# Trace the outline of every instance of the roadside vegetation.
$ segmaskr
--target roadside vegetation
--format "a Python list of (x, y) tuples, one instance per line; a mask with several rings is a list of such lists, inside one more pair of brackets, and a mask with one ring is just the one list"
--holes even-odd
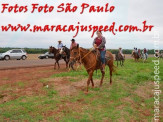
[[(22, 48), (29, 54), (41, 54), (49, 51), (47, 50), (49, 49), (38, 48)], [(12, 47), (14, 48), (8, 47), (4, 47), (6, 48), (0, 47), (0, 53), (3, 53), (9, 50), (14, 49), (22, 49), (20, 48)], [(132, 53), (132, 49), (123, 49), (123, 53), (126, 54), (131, 54)], [(109, 51), (110, 51), (114, 54), (116, 54), (118, 51), (118, 49), (109, 49)], [(154, 50), (148, 50), (148, 54), (154, 54)]]

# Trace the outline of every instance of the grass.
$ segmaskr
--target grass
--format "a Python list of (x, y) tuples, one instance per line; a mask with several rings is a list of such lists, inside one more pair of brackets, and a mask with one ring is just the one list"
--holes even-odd
[[(101, 88), (97, 87), (89, 89), (89, 93), (87, 95), (81, 90), (78, 91), (78, 94), (72, 95), (61, 96), (55, 88), (57, 86), (52, 86), (48, 88), (42, 87), (46, 94), (35, 95), (31, 96), (23, 96), (11, 101), (5, 102), (7, 103), (0, 104), (0, 120), (6, 120), (15, 121), (13, 120), (22, 121), (29, 121), (33, 122), (38, 121), (52, 121), (75, 122), (108, 121), (114, 122), (119, 121), (152, 121), (153, 115), (153, 104), (154, 100), (152, 95), (154, 94), (147, 91), (152, 91), (153, 87), (149, 85), (153, 82), (154, 68), (153, 70), (154, 65), (152, 62), (153, 58), (150, 58), (147, 63), (137, 62), (132, 61), (134, 60), (125, 60), (125, 66), (116, 68), (116, 71), (113, 76), (113, 84), (111, 87), (109, 84), (109, 68), (106, 69), (106, 75), (104, 83)], [(39, 82), (48, 84), (50, 79), (53, 79), (61, 77), (69, 77), (70, 82), (80, 82), (81, 79), (85, 79), (88, 77), (87, 73), (84, 69), (80, 71), (76, 71), (64, 72), (59, 74), (55, 74), (45, 79), (40, 78)], [(136, 92), (140, 88), (148, 88), (146, 91), (142, 90), (145, 95), (151, 94), (151, 97), (142, 96)], [(163, 79), (163, 60), (160, 63), (160, 78)], [(101, 75), (99, 70), (97, 73), (94, 73), (94, 79), (100, 79)], [(23, 88), (23, 84), (18, 82), (17, 85)], [(161, 91), (163, 85), (162, 81), (161, 79), (160, 83)], [(161, 104), (163, 101), (162, 94), (160, 98)], [(5, 90), (6, 86), (0, 89), (1, 90)], [(161, 117), (160, 119), (162, 122), (163, 120)]]

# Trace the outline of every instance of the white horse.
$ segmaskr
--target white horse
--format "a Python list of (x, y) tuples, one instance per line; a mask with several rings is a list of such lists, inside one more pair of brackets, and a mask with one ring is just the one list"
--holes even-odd
[(146, 52), (145, 54), (143, 50), (142, 52), (142, 54), (143, 64), (148, 58), (148, 54)]

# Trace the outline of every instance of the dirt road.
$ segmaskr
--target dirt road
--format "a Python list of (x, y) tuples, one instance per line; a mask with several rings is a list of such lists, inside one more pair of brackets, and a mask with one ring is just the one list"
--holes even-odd
[[(54, 65), (54, 59), (45, 59), (43, 60), (16, 60), (4, 61), (0, 61), (0, 70), (7, 69), (24, 68), (27, 67), (35, 67), (46, 66), (50, 66)], [(64, 62), (62, 61), (61, 59), (60, 64)]]
[[(0, 70), (9, 69), (24, 68), (38, 67), (43, 66), (53, 66), (54, 64), (54, 59), (44, 59), (42, 60), (37, 58), (38, 56), (38, 54), (32, 54), (32, 55), (30, 54), (28, 59), (24, 61), (22, 60), (16, 60), (4, 61), (0, 60)], [(127, 54), (125, 56), (126, 59), (130, 59), (132, 58), (131, 55)], [(60, 64), (64, 64), (64, 61), (62, 60), (61, 59)], [(153, 57), (153, 55), (149, 55), (149, 57)]]

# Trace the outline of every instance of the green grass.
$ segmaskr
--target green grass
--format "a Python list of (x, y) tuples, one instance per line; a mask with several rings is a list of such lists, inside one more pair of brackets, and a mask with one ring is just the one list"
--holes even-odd
[(64, 72), (57, 74), (52, 75), (51, 78), (60, 77), (67, 77), (67, 76), (71, 77), (84, 76), (85, 76), (85, 77), (89, 75), (87, 73), (84, 69), (84, 67), (82, 71), (74, 71), (72, 70), (68, 72)]
[[(149, 84), (153, 81), (154, 69), (154, 65), (152, 62), (153, 58), (149, 58), (148, 62), (144, 63), (140, 62), (135, 62), (132, 60), (125, 60), (125, 66), (116, 68), (116, 71), (113, 75), (113, 84), (111, 87), (109, 84), (109, 68), (106, 69), (106, 74), (103, 86), (100, 88), (96, 85), (98, 87), (93, 88), (89, 88), (89, 93), (85, 94), (80, 88), (77, 92), (79, 93), (72, 95), (60, 96), (59, 92), (55, 88), (57, 86), (50, 86), (49, 88), (43, 87), (42, 89), (46, 94), (35, 95), (31, 96), (23, 96), (11, 101), (1, 104), (0, 105), (0, 120), (8, 119), (12, 121), (16, 120), (19, 121), (29, 121), (33, 122), (38, 121), (53, 121), (74, 122), (111, 121), (111, 122), (124, 121), (152, 121), (153, 115), (153, 104), (154, 100), (152, 95), (152, 93), (150, 97), (142, 97), (136, 92), (138, 88), (149, 88), (148, 91), (152, 91), (153, 87), (150, 88)], [(61, 77), (69, 77), (69, 82), (80, 82), (81, 79), (87, 79), (88, 76), (86, 71), (84, 69), (80, 71), (76, 71), (64, 72), (59, 74), (55, 74), (45, 79), (40, 78), (39, 82), (48, 84), (50, 79), (53, 79)], [(163, 79), (163, 60), (160, 63), (160, 78)], [(101, 75), (99, 70), (96, 75), (94, 72), (94, 79), (100, 79)], [(0, 87), (1, 91), (6, 89), (9, 86)], [(20, 82), (17, 86), (23, 87), (24, 85)], [(148, 94), (147, 90), (142, 90), (144, 94)], [(163, 85), (163, 84), (161, 79), (160, 84), (161, 90)], [(163, 102), (162, 94), (159, 101)], [(145, 114), (149, 111), (149, 115)], [(160, 119), (162, 122), (163, 120), (161, 117)]]
[(25, 86), (25, 83), (21, 81), (20, 81), (16, 83), (17, 86), (21, 88)]

